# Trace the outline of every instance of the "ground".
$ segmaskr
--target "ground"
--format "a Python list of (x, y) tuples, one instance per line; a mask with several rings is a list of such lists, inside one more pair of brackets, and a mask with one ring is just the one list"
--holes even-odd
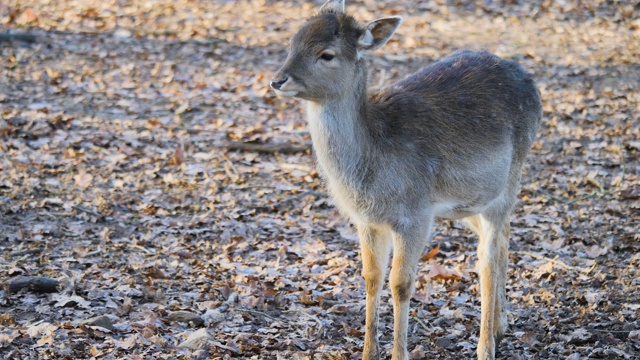
[[(321, 4), (313, 1), (83, 0), (10, 0), (0, 3), (0, 181), (0, 355), (4, 358), (133, 358), (359, 359), (363, 343), (364, 285), (354, 229), (337, 212), (317, 171), (301, 105), (297, 100), (275, 98), (267, 83), (285, 59), (289, 37)], [(362, 21), (397, 14), (406, 19), (390, 43), (369, 56), (371, 86), (388, 84), (460, 48), (485, 49), (519, 62), (536, 80), (544, 102), (544, 121), (526, 167), (518, 203), (513, 213), (508, 289), (510, 331), (498, 347), (499, 359), (631, 359), (640, 357), (640, 254), (640, 6), (630, 1), (349, 1), (346, 9)], [(409, 348), (413, 359), (472, 359), (480, 330), (475, 248), (478, 241), (457, 223), (440, 223), (418, 269), (417, 290), (411, 301)], [(388, 288), (382, 298), (381, 347), (387, 359), (392, 345), (392, 310)], [(17, 291), (16, 281), (39, 275), (58, 285), (52, 294), (37, 286)], [(258, 152), (247, 143), (265, 145)]]

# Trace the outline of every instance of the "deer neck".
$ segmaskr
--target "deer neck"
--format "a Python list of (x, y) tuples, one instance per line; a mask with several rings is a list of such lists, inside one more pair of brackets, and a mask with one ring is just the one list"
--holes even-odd
[(360, 80), (356, 81), (352, 91), (348, 91), (341, 97), (320, 102), (307, 101), (307, 112), (310, 131), (314, 147), (319, 164), (330, 182), (339, 181), (343, 183), (357, 184), (362, 178), (366, 169), (366, 159), (373, 155), (373, 149), (366, 123), (366, 116), (369, 105), (366, 88), (366, 69), (359, 69)]

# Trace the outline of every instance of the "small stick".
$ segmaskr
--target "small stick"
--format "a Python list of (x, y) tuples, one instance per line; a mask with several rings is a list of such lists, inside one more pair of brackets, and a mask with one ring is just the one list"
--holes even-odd
[(228, 142), (221, 145), (230, 150), (246, 151), (251, 152), (276, 153), (286, 153), (288, 154), (304, 152), (311, 148), (310, 144), (306, 144), (300, 146), (288, 144), (259, 144), (255, 143), (235, 142)]
[(596, 265), (595, 263), (592, 267), (587, 269), (571, 266), (566, 264), (560, 260), (554, 259), (540, 255), (531, 252), (523, 251), (514, 252), (521, 255), (526, 255), (540, 260), (544, 260), (555, 264), (563, 268), (570, 270), (581, 272), (587, 274), (591, 272)]
[(225, 345), (224, 345), (217, 341), (209, 340), (208, 343), (215, 346), (232, 352), (235, 354), (241, 354), (243, 353), (239, 350), (235, 348)]
[(227, 43), (227, 40), (222, 38), (208, 38), (210, 39), (202, 40), (180, 40), (168, 41), (163, 44), (166, 46), (175, 45), (179, 45), (192, 44), (202, 46), (209, 46), (220, 43)]
[(411, 317), (418, 322), (427, 332), (431, 332), (432, 330), (428, 328), (427, 324), (421, 319), (414, 315)]
[(36, 254), (40, 254), (43, 250), (42, 248), (34, 248), (32, 249), (26, 249), (13, 251), (10, 253), (12, 257), (16, 257), (24, 255)]
[(634, 330), (615, 330), (597, 329), (591, 329), (587, 328), (588, 331), (596, 332), (613, 333), (619, 333), (623, 334), (625, 333), (629, 333)]
[(286, 313), (296, 313), (304, 317), (307, 317), (315, 321), (318, 326), (317, 332), (319, 332), (323, 327), (321, 320), (316, 316), (312, 314), (295, 309), (293, 310), (284, 310), (281, 312)]
[(20, 41), (28, 43), (34, 43), (36, 42), (36, 38), (35, 36), (30, 34), (16, 33), (0, 33), (0, 42), (4, 41), (7, 42), (16, 41)]
[(98, 218), (102, 218), (102, 215), (94, 211), (93, 210), (80, 205), (73, 205), (73, 208), (79, 211), (87, 213), (92, 215)]
[(136, 244), (129, 244), (129, 246), (133, 248), (138, 249), (147, 253), (147, 254), (154, 255), (155, 253), (155, 251), (148, 249)]
[[(220, 131), (218, 130), (200, 129), (188, 127), (177, 127), (169, 129), (175, 132), (181, 130), (185, 131), (192, 134), (204, 133), (213, 134), (220, 134)], [(143, 129), (147, 130), (151, 129), (145, 128)]]
[(275, 321), (279, 320), (278, 319), (270, 315), (263, 312), (254, 310), (238, 308), (232, 309), (236, 311), (237, 311), (250, 313), (260, 315), (273, 320)]
[(308, 191), (301, 193), (294, 196), (271, 205), (252, 206), (253, 209), (260, 211), (264, 211), (279, 210), (286, 205), (310, 195), (317, 197), (323, 197), (327, 195), (323, 193), (318, 191)]
[(18, 276), (4, 283), (4, 288), (7, 293), (15, 293), (25, 288), (33, 292), (40, 293), (50, 293), (57, 292), (59, 283), (57, 280), (45, 277), (33, 276)]
[(557, 196), (543, 188), (540, 188), (536, 190), (541, 193), (546, 195), (555, 201), (567, 204), (568, 202), (569, 201), (561, 197)]

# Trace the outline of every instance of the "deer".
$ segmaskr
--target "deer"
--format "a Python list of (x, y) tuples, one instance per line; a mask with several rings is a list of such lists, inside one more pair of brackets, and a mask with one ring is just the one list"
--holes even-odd
[(289, 52), (284, 64), (270, 81), (270, 85), (278, 96), (298, 98), (305, 103), (309, 130), (320, 170), (338, 209), (350, 219), (357, 229), (366, 295), (366, 306), (363, 360), (380, 359), (378, 332), (380, 296), (392, 252), (389, 282), (393, 304), (393, 360), (408, 360), (407, 336), (410, 299), (414, 293), (418, 262), (429, 241), (435, 219), (459, 220), (478, 235), (476, 271), (479, 278), (481, 313), (477, 358), (483, 360), (495, 359), (495, 350), (508, 328), (506, 289), (510, 227), (509, 215), (516, 202), (525, 160), (538, 131), (542, 116), (541, 96), (531, 77), (516, 62), (504, 59), (485, 51), (461, 50), (441, 59), (399, 81), (377, 89), (368, 89), (365, 55), (385, 45), (403, 21), (399, 16), (383, 17), (362, 26), (345, 11), (345, 0), (329, 0), (291, 38)]

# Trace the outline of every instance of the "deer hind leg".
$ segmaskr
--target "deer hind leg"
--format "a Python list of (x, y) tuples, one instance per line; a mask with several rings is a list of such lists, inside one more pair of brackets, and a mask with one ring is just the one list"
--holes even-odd
[(404, 360), (408, 359), (407, 339), (410, 299), (413, 294), (416, 268), (425, 246), (429, 238), (431, 226), (433, 219), (428, 217), (427, 221), (401, 228), (395, 227), (393, 240), (394, 250), (392, 268), (390, 276), (390, 285), (393, 297), (394, 313), (394, 344), (392, 358), (394, 360)]
[(495, 302), (494, 325), (495, 346), (499, 344), (506, 332), (508, 327), (507, 310), (506, 285), (508, 266), (508, 249), (510, 233), (510, 225), (508, 220), (504, 222), (502, 232), (498, 235), (504, 237), (499, 242), (499, 250), (497, 266), (498, 266), (498, 274), (496, 283), (497, 287)]
[(358, 231), (361, 247), (361, 252), (363, 267), (362, 271), (366, 286), (366, 308), (365, 331), (365, 338), (363, 354), (363, 360), (375, 360), (379, 359), (379, 347), (377, 334), (380, 292), (383, 284), (389, 257), (391, 243), (389, 229), (364, 225), (358, 225)]
[(506, 330), (507, 323), (506, 312), (506, 292), (505, 294), (508, 248), (508, 228), (505, 228), (505, 215), (489, 214), (475, 215), (464, 220), (479, 236), (478, 251), (478, 270), (480, 281), (481, 303), (481, 316), (480, 335), (477, 352), (479, 360), (495, 360), (495, 349), (500, 338)]

